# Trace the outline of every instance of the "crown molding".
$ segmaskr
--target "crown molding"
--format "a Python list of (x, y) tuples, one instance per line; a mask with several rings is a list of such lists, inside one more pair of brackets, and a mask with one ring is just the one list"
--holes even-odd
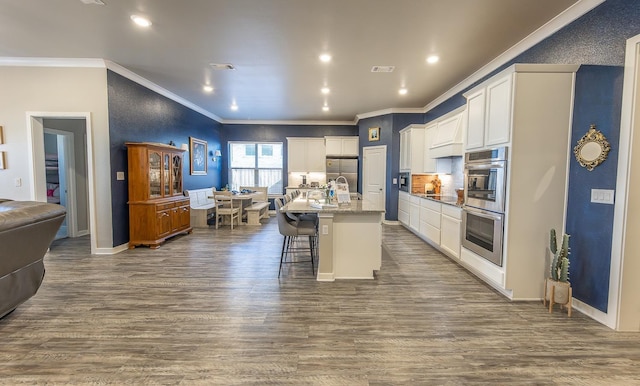
[(356, 124), (359, 120), (373, 117), (392, 114), (397, 113), (408, 114), (413, 113), (422, 114), (425, 112), (424, 108), (389, 108), (385, 109), (369, 112), (356, 115), (355, 123), (356, 121)]
[(106, 68), (153, 91), (187, 107), (220, 123), (222, 123), (222, 119), (216, 115), (173, 93), (122, 66), (114, 62), (105, 59)]
[(219, 123), (233, 125), (233, 124), (240, 125), (307, 125), (326, 126), (330, 126), (345, 125), (352, 126), (357, 124), (357, 122), (351, 121), (313, 121), (301, 120), (299, 121), (289, 120), (228, 120), (224, 120)]
[(607, 0), (580, 0), (529, 35), (462, 81), (437, 98), (427, 104), (424, 108), (425, 113), (436, 107), (450, 98), (463, 91), (470, 86), (488, 75), (506, 63), (534, 46), (593, 9)]
[(0, 66), (40, 67), (71, 67), (94, 68), (107, 68), (104, 59), (86, 58), (57, 58), (23, 57), (0, 57)]

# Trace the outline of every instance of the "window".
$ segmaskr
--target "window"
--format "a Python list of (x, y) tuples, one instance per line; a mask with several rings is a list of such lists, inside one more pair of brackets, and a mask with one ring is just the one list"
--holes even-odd
[(240, 190), (240, 187), (264, 186), (268, 187), (268, 194), (283, 194), (283, 143), (259, 143), (237, 142), (229, 142), (230, 163), (229, 176), (229, 184), (232, 190)]

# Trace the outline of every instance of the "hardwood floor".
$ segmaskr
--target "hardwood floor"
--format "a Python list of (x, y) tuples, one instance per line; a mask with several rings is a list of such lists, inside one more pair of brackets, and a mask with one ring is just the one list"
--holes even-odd
[(551, 314), (538, 302), (510, 302), (400, 226), (383, 226), (385, 251), (382, 267), (375, 280), (315, 282), (308, 263), (285, 265), (281, 279), (277, 279), (281, 240), (274, 217), (265, 226), (194, 230), (192, 235), (173, 238), (157, 250), (138, 248), (110, 256), (91, 256), (87, 238), (55, 241), (45, 261), (47, 273), (39, 293), (0, 321), (0, 384), (60, 384), (309, 385), (399, 385), (536, 384), (619, 385), (640, 384), (640, 333), (617, 333), (577, 312), (570, 318), (558, 309)]

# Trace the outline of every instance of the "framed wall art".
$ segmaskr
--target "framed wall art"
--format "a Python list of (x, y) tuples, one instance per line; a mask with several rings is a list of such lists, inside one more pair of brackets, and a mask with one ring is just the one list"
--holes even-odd
[(207, 175), (207, 142), (202, 140), (197, 139), (193, 137), (190, 137), (190, 175)]
[(368, 129), (369, 139), (369, 141), (379, 141), (380, 139), (380, 127), (372, 127)]

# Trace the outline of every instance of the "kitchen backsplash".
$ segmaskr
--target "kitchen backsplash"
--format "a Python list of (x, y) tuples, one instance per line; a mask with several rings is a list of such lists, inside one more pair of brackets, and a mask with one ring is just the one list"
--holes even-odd
[[(439, 179), (441, 180), (441, 195), (448, 196), (456, 196), (455, 189), (463, 188), (464, 183), (463, 172), (464, 165), (463, 164), (463, 157), (454, 157), (452, 160), (452, 174), (437, 174)], [(412, 174), (411, 189), (411, 193), (420, 194), (425, 194), (425, 185), (429, 184), (435, 178), (436, 174)]]

